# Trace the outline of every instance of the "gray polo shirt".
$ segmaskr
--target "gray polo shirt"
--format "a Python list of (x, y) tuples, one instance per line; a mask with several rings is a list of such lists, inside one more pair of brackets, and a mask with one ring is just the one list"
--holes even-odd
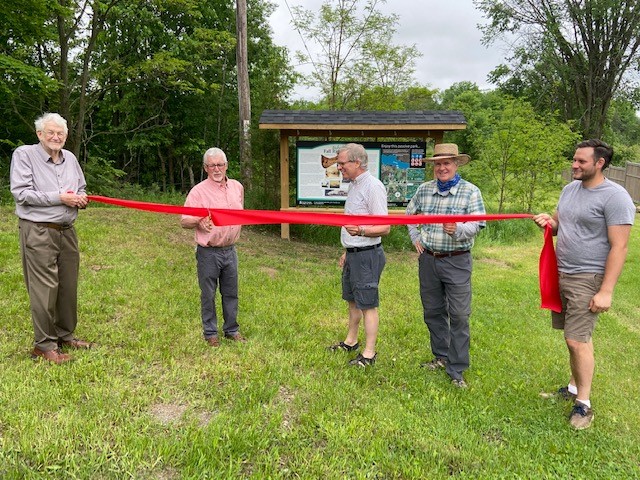
[(19, 218), (35, 222), (47, 222), (63, 224), (73, 223), (77, 217), (78, 212), (77, 208), (69, 207), (63, 204), (60, 198), (60, 194), (71, 191), (78, 194), (86, 194), (86, 183), (84, 175), (75, 156), (68, 150), (61, 150), (61, 163), (55, 164), (40, 143), (33, 145), (26, 145), (18, 147), (13, 153), (10, 172), (10, 188), (16, 204), (15, 213)]

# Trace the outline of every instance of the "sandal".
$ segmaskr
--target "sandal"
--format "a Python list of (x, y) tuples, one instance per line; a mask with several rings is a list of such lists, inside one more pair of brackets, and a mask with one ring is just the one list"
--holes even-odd
[(357, 343), (353, 345), (348, 345), (342, 341), (338, 343), (330, 346), (327, 348), (332, 351), (336, 351), (341, 350), (347, 352), (356, 351), (359, 347), (359, 343)]
[(349, 362), (349, 365), (356, 366), (366, 367), (367, 366), (373, 366), (375, 363), (377, 357), (377, 353), (371, 358), (367, 358), (360, 354)]

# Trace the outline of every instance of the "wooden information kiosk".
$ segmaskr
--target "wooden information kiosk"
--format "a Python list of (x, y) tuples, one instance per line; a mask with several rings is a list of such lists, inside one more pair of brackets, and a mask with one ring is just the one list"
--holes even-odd
[[(303, 110), (264, 110), (259, 121), (259, 128), (267, 130), (280, 130), (280, 182), (281, 210), (293, 210), (306, 207), (290, 207), (289, 192), (290, 183), (289, 174), (289, 141), (291, 137), (306, 137), (330, 140), (337, 139), (346, 143), (360, 139), (396, 138), (419, 139), (426, 141), (430, 138), (437, 144), (442, 143), (444, 132), (465, 129), (467, 124), (465, 117), (461, 112), (455, 111), (325, 111)], [(281, 224), (281, 236), (284, 240), (290, 238), (289, 224)]]

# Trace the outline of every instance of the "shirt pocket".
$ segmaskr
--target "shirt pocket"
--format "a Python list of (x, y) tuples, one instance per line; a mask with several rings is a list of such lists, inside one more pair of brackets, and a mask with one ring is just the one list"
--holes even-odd
[(447, 209), (448, 210), (447, 213), (453, 215), (458, 215), (465, 214), (466, 212), (466, 207), (454, 206)]

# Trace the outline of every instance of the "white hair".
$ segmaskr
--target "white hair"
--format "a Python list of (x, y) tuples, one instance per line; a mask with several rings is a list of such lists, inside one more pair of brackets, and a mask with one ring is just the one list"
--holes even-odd
[(367, 170), (368, 168), (368, 156), (366, 151), (363, 145), (355, 143), (349, 143), (344, 145), (337, 150), (337, 154), (344, 152), (346, 152), (348, 161), (351, 162), (359, 161), (362, 169)]
[(48, 123), (53, 123), (60, 127), (64, 129), (64, 133), (68, 135), (68, 129), (67, 122), (62, 116), (57, 113), (45, 113), (35, 120), (35, 126), (36, 132), (41, 132), (44, 130), (44, 126)]
[(225, 153), (222, 149), (215, 147), (211, 147), (213, 148), (210, 148), (204, 153), (203, 158), (203, 164), (206, 164), (208, 158), (221, 158), (225, 163), (226, 164), (228, 163), (227, 158)]

